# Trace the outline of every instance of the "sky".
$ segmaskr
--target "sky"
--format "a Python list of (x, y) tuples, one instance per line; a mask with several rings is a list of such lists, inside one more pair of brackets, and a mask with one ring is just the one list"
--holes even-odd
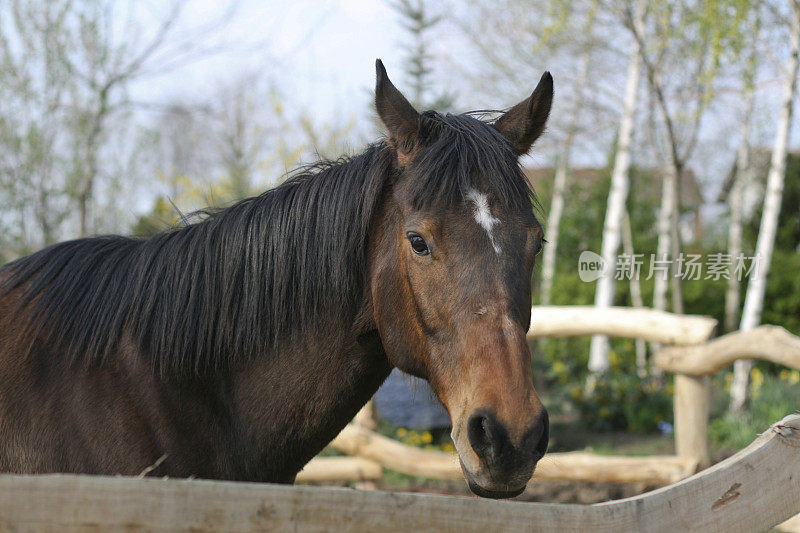
[[(408, 95), (410, 88), (404, 79), (403, 58), (408, 54), (403, 46), (409, 38), (389, 0), (274, 0), (268, 1), (242, 0), (235, 3), (236, 13), (219, 31), (209, 32), (209, 42), (223, 42), (223, 51), (153, 77), (144, 77), (131, 86), (131, 95), (135, 101), (150, 102), (188, 101), (202, 102), (214, 94), (214, 87), (245, 73), (267, 73), (267, 79), (274, 78), (282, 93), (289, 96), (290, 105), (302, 107), (321, 124), (342, 124), (352, 120), (356, 125), (348, 149), (355, 149), (377, 137), (372, 106), (376, 59), (381, 58), (394, 84)], [(474, 95), (463, 72), (463, 63), (469, 63), (467, 47), (452, 21), (459, 3), (430, 3), (437, 9), (447, 6), (445, 19), (436, 27), (436, 39), (430, 43), (436, 69), (432, 77), (432, 89), (435, 93), (452, 91), (463, 100), (464, 109), (495, 109), (507, 107), (529, 96), (545, 66), (538, 70), (529, 87), (520, 91), (518, 100), (506, 101), (509, 91), (498, 91), (498, 98)], [(174, 34), (176, 41), (219, 18), (226, 4), (218, 0), (188, 0)], [(138, 14), (144, 26), (142, 40), (154, 32), (166, 11), (154, 0)], [(525, 162), (535, 166), (550, 164), (554, 156), (539, 150), (526, 157)], [(606, 154), (592, 154), (599, 156), (593, 163), (602, 165)], [(545, 65), (558, 76), (558, 65)], [(557, 97), (553, 117), (559, 114), (559, 101)]]
[[(226, 42), (224, 51), (153, 78), (144, 78), (132, 88), (133, 98), (145, 101), (167, 99), (177, 96), (200, 99), (208, 97), (214, 84), (220, 83), (243, 72), (278, 72), (280, 89), (291, 96), (292, 102), (307, 109), (316, 117), (335, 120), (341, 116), (363, 115), (374, 83), (375, 59), (381, 57), (391, 76), (399, 77), (401, 73), (399, 44), (404, 37), (396, 16), (386, 2), (362, 0), (315, 1), (303, 0), (273, 0), (267, 1), (245, 0), (238, 3), (235, 15), (213, 39), (220, 38)], [(219, 0), (191, 0), (183, 12), (178, 33), (190, 32), (220, 16)]]
[[(401, 60), (404, 54), (401, 44), (407, 39), (397, 14), (382, 0), (269, 0), (244, 0), (237, 2), (233, 17), (222, 28), (198, 34), (198, 30), (221, 16), (225, 3), (220, 0), (188, 0), (173, 36), (176, 42), (186, 35), (198, 35), (210, 45), (222, 43), (220, 52), (152, 77), (141, 78), (131, 89), (134, 100), (160, 102), (178, 99), (201, 102), (213, 95), (215, 87), (244, 73), (266, 73), (290, 99), (290, 105), (301, 106), (322, 123), (340, 123), (355, 119), (358, 142), (372, 140), (375, 135), (370, 106), (374, 81), (374, 61), (381, 57), (394, 83), (403, 91), (404, 85)], [(700, 138), (712, 141), (698, 145), (697, 155), (690, 163), (704, 186), (707, 200), (714, 198), (735, 153), (736, 135), (720, 136), (720, 130), (738, 129), (738, 101), (734, 98), (716, 100), (714, 108), (705, 119)], [(462, 88), (466, 86), (453, 63), (464, 60), (465, 51), (446, 20), (437, 30), (442, 33), (433, 44), (445, 66), (439, 73), (436, 89)], [(755, 124), (760, 144), (770, 146), (774, 137), (775, 109), (780, 96), (776, 78), (762, 93)], [(143, 34), (154, 31), (163, 13), (163, 4), (155, 0), (141, 0)], [(577, 154), (577, 165), (605, 165), (607, 146)], [(555, 62), (545, 65), (556, 78), (556, 98), (551, 123), (566, 118), (559, 106), (558, 78), (571, 73), (558, 70), (563, 67)], [(546, 139), (531, 161), (535, 165), (551, 165), (557, 150)], [(468, 102), (474, 108), (497, 108), (513, 102)], [(800, 134), (799, 121), (795, 119), (791, 145), (796, 147)], [(620, 77), (620, 92), (625, 81)]]

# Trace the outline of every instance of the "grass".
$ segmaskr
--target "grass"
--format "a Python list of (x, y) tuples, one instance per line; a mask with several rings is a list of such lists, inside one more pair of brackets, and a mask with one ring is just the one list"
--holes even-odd
[(743, 413), (737, 414), (727, 412), (728, 391), (731, 378), (729, 373), (714, 381), (712, 400), (712, 419), (709, 425), (709, 437), (712, 447), (717, 448), (730, 455), (750, 444), (755, 438), (772, 424), (786, 416), (800, 410), (800, 372), (796, 371), (782, 370), (775, 374), (767, 374), (759, 367), (755, 367), (751, 373), (750, 405)]

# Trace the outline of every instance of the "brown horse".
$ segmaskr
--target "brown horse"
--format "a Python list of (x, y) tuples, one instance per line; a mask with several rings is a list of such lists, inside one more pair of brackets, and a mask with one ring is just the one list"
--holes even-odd
[(508, 497), (521, 493), (548, 444), (548, 418), (532, 384), (531, 361), (526, 339), (530, 316), (532, 266), (542, 243), (542, 230), (532, 211), (533, 196), (517, 162), (544, 129), (552, 98), (552, 78), (546, 73), (531, 96), (489, 124), (470, 115), (419, 114), (390, 82), (381, 63), (377, 63), (376, 107), (390, 136), (356, 156), (303, 169), (282, 185), (184, 226), (145, 240), (110, 236), (63, 242), (9, 264), (0, 271), (0, 471), (27, 473), (60, 472), (137, 475), (153, 464), (148, 475), (292, 483), (298, 471), (334, 437), (375, 392), (393, 366), (427, 379), (452, 418), (454, 441), (469, 485), (479, 496)]

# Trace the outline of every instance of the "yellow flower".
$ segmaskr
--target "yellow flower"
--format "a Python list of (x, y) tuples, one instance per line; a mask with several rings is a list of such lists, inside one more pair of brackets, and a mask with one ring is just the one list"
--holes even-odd
[(456, 453), (456, 450), (453, 444), (448, 442), (449, 443), (443, 443), (441, 447), (442, 451), (449, 453)]
[(789, 380), (788, 378), (789, 383), (793, 384), (797, 384), (800, 383), (800, 371), (796, 370), (792, 370), (789, 374)]
[(752, 397), (757, 398), (760, 394), (760, 390), (762, 386), (764, 381), (764, 377), (762, 372), (757, 368), (752, 368), (750, 375), (751, 381), (750, 388)]
[(556, 361), (553, 365), (553, 371), (559, 374), (563, 373), (565, 370), (565, 365), (560, 361)]
[(601, 407), (598, 412), (599, 417), (602, 418), (607, 418), (610, 414), (610, 413), (609, 409), (605, 407)]
[(760, 388), (764, 381), (764, 377), (762, 371), (756, 367), (751, 370), (750, 377), (753, 385), (756, 389)]
[(421, 439), (423, 443), (428, 444), (432, 442), (432, 436), (430, 432), (426, 431), (421, 435)]
[(396, 433), (397, 433), (398, 436), (403, 437), (407, 434), (407, 430), (404, 428), (398, 428)]

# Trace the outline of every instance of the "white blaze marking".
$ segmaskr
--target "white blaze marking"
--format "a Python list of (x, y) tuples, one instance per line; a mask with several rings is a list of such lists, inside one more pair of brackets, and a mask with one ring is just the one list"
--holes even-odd
[(480, 192), (472, 188), (466, 197), (475, 204), (474, 218), (479, 225), (486, 231), (495, 253), (499, 255), (502, 249), (495, 242), (492, 232), (493, 226), (501, 221), (493, 216), (491, 212), (487, 195)]

